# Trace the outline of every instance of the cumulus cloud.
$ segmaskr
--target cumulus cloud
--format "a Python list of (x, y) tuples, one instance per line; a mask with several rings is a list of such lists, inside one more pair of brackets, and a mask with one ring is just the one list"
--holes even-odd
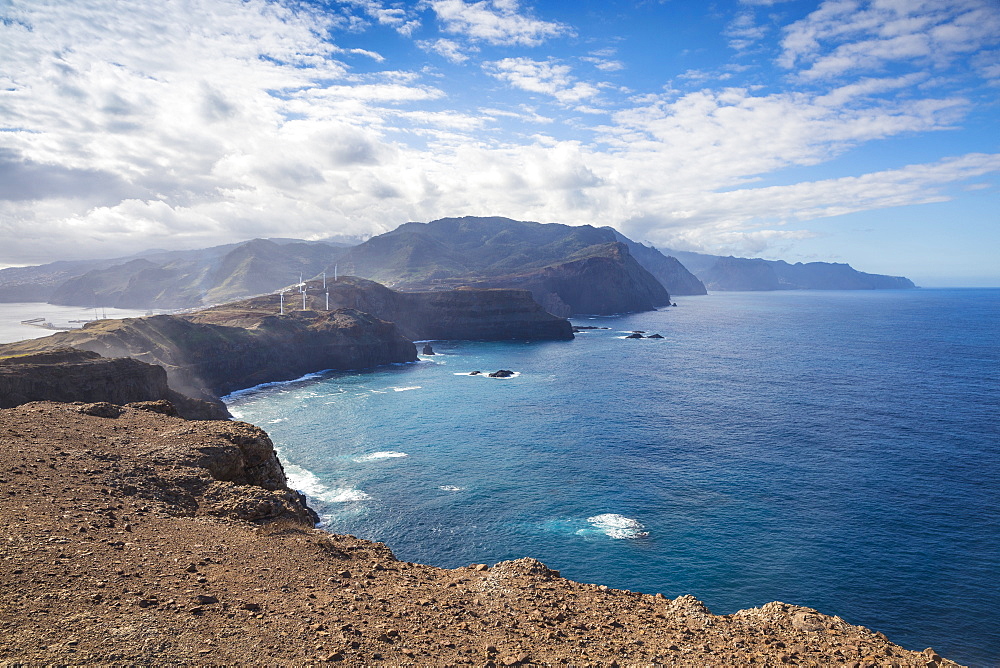
[(572, 104), (598, 96), (599, 88), (593, 84), (576, 80), (572, 75), (570, 66), (550, 60), (546, 61), (538, 61), (522, 57), (483, 63), (486, 73), (525, 91), (550, 95), (563, 104)]
[(554, 22), (549, 22), (533, 18), (522, 13), (518, 0), (484, 0), (468, 3), (463, 0), (427, 0), (426, 4), (435, 12), (445, 32), (463, 36), (474, 41), (480, 41), (495, 45), (509, 45), (536, 46), (551, 38), (571, 33), (567, 26)]

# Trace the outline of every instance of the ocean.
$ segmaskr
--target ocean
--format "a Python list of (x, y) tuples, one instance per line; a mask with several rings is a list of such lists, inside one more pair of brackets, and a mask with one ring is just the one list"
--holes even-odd
[[(418, 363), (347, 372), (330, 372), (241, 392), (226, 398), (233, 414), (269, 431), (294, 485), (306, 492), (328, 530), (386, 542), (400, 559), (447, 567), (533, 556), (574, 580), (675, 597), (690, 592), (720, 615), (778, 600), (810, 607), (877, 630), (911, 650), (932, 646), (944, 656), (978, 667), (1000, 663), (1000, 289), (923, 289), (910, 291), (723, 293), (677, 299), (678, 307), (624, 316), (574, 319), (574, 324), (594, 326), (567, 343), (433, 341), (436, 356), (422, 356)], [(469, 373), (513, 369), (514, 378), (495, 379)], [(625, 339), (635, 329), (663, 338)]]
[(21, 321), (42, 318), (54, 326), (66, 328), (79, 328), (86, 322), (104, 317), (111, 319), (117, 318), (140, 317), (149, 314), (149, 310), (106, 308), (89, 308), (74, 306), (60, 306), (43, 303), (30, 302), (26, 303), (0, 303), (0, 343), (4, 343), (49, 336), (59, 331), (31, 325), (24, 325)]

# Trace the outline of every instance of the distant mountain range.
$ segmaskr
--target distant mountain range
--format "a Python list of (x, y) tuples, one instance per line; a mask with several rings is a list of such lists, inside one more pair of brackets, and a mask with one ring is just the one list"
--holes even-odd
[(307, 241), (292, 239), (261, 239), (189, 251), (148, 251), (132, 256), (105, 260), (71, 261), (0, 270), (0, 302), (41, 301), (63, 305), (135, 308), (185, 308), (198, 307), (276, 291), (325, 272), (331, 277), (337, 272), (372, 279), (403, 291), (439, 290), (465, 286), (527, 289), (551, 313), (564, 316), (581, 313), (605, 314), (646, 310), (669, 304), (672, 295), (698, 295), (713, 290), (846, 289), (913, 288), (909, 279), (860, 273), (845, 264), (797, 263), (715, 256), (679, 251), (661, 251), (629, 239), (610, 227), (574, 226), (516, 221), (504, 218), (463, 217), (400, 225), (397, 229), (352, 246), (330, 241)]
[(701, 280), (710, 291), (759, 291), (804, 289), (829, 290), (911, 289), (916, 287), (908, 278), (859, 272), (847, 264), (819, 262), (789, 264), (785, 261), (728, 257), (673, 250), (663, 250), (666, 254), (675, 257)]

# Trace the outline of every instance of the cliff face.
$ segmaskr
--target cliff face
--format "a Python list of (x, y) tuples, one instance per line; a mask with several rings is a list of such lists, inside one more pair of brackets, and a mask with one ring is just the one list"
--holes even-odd
[(586, 250), (584, 257), (574, 257), (565, 262), (522, 274), (496, 277), (472, 283), (500, 287), (513, 287), (530, 290), (535, 299), (551, 313), (565, 317), (575, 314), (609, 315), (618, 313), (653, 310), (658, 306), (670, 305), (670, 296), (665, 288), (633, 258), (625, 245), (617, 242)]
[[(484, 289), (466, 289), (426, 292), (397, 292), (375, 282), (355, 277), (340, 276), (337, 281), (329, 280), (325, 292), (320, 281), (309, 281), (306, 296), (306, 306), (314, 312), (325, 312), (327, 290), (331, 309), (350, 308), (359, 310), (395, 324), (403, 335), (412, 340), (435, 339), (496, 340), (563, 340), (573, 338), (572, 327), (567, 320), (552, 315), (533, 300), (531, 294), (524, 290)], [(279, 296), (267, 295), (201, 311), (186, 317), (194, 321), (247, 327), (258, 319), (260, 313), (276, 313), (279, 309)], [(291, 292), (285, 298), (285, 311), (295, 318), (303, 304), (300, 293)]]
[(564, 317), (573, 314), (610, 314), (653, 309), (670, 302), (669, 292), (631, 254), (610, 229), (517, 221), (504, 218), (463, 217), (442, 219), (426, 223), (408, 223), (346, 251), (337, 262), (342, 271), (373, 279), (407, 291), (429, 290), (462, 287), (527, 289), (552, 314)]
[(216, 324), (192, 318), (165, 315), (88, 323), (83, 329), (58, 333), (49, 337), (0, 346), (0, 354), (15, 354), (66, 347), (92, 351), (108, 357), (127, 357), (164, 367), (171, 388), (194, 397), (218, 402), (217, 396), (265, 382), (291, 379), (322, 369), (362, 368), (395, 362), (415, 361), (415, 346), (400, 335), (395, 326), (367, 314), (347, 309), (327, 313), (297, 312), (281, 318), (261, 311), (239, 326)]
[(194, 423), (130, 407), (35, 403), (0, 411), (0, 559), (4, 565), (0, 583), (0, 662), (13, 665), (314, 665), (548, 665), (771, 666), (789, 665), (954, 666), (929, 649), (920, 654), (895, 645), (883, 635), (801, 606), (773, 603), (727, 615), (715, 615), (692, 596), (668, 597), (574, 582), (532, 558), (447, 569), (397, 561), (387, 546), (311, 528), (316, 518), (290, 488), (268, 436), (255, 426), (230, 422)]
[(614, 234), (619, 241), (627, 245), (632, 256), (663, 285), (671, 295), (707, 295), (707, 289), (700, 279), (692, 273), (677, 258), (670, 255), (665, 255), (655, 248), (633, 241), (611, 227), (605, 228)]
[(107, 402), (118, 404), (166, 400), (171, 402), (179, 414), (190, 419), (224, 419), (230, 416), (222, 404), (194, 400), (176, 393), (168, 387), (167, 375), (163, 368), (128, 358), (105, 358), (94, 352), (66, 348), (45, 352), (0, 358), (0, 408), (8, 408), (34, 401), (44, 400), (68, 402)]

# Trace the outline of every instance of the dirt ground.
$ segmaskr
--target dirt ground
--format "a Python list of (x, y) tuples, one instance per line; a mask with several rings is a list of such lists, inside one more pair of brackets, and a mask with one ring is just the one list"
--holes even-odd
[(231, 422), (190, 422), (154, 411), (170, 411), (163, 404), (124, 408), (103, 404), (36, 403), (0, 411), (0, 664), (180, 664), (503, 665), (830, 666), (954, 666), (931, 651), (906, 651), (879, 634), (807, 608), (777, 603), (716, 617), (691, 596), (672, 599), (568, 581), (533, 558), (449, 570), (397, 561), (385, 545), (312, 529), (311, 514), (288, 488), (268, 438), (257, 427)]

